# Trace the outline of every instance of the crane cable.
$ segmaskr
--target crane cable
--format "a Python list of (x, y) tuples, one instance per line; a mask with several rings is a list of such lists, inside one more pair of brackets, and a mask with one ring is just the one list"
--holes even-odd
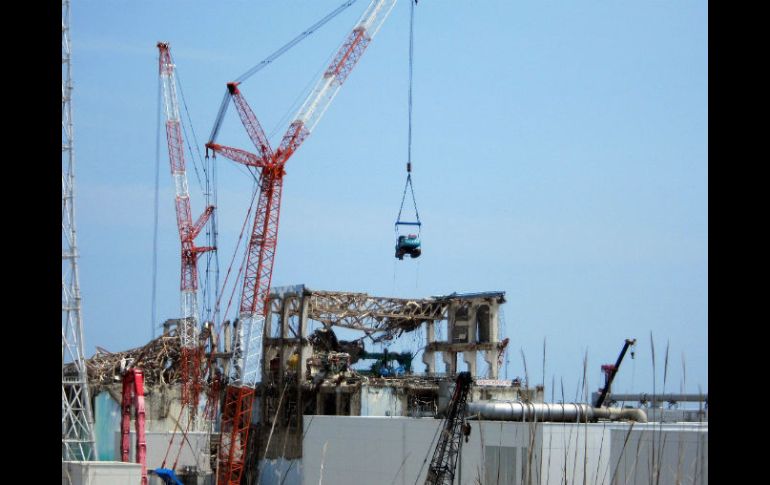
[[(233, 257), (230, 263), (222, 290), (217, 297), (214, 311), (217, 312), (229, 277), (247, 224), (251, 217), (251, 212), (254, 207), (257, 191), (255, 190), (254, 194), (237, 242)], [(180, 429), (182, 437), (172, 469), (176, 469), (182, 447), (185, 441), (189, 442), (187, 435), (191, 421), (188, 421), (186, 430), (181, 430), (179, 424), (184, 407), (183, 406), (177, 419), (177, 425), (172, 432), (166, 452), (162, 463), (161, 468), (165, 468), (169, 452), (173, 444), (175, 435), (178, 429)], [(213, 355), (214, 351), (213, 348), (206, 365), (205, 373), (210, 373), (213, 362)], [(230, 296), (230, 300), (224, 314), (225, 318), (226, 317), (230, 307), (237, 284), (233, 286), (233, 292)], [(207, 398), (204, 413), (205, 415), (211, 403), (211, 400)], [(238, 278), (243, 270), (246, 259), (245, 256), (238, 273)], [(222, 327), (221, 324), (217, 336), (217, 342), (221, 337)]]
[(397, 224), (401, 221), (401, 216), (405, 199), (407, 192), (407, 188), (411, 189), (411, 193), (416, 217), (418, 223), (420, 223), (419, 214), (417, 208), (415, 196), (413, 187), (411, 179), (411, 174), (409, 171), (407, 178), (402, 197), (401, 205), (399, 211), (397, 219)]
[(408, 161), (407, 170), (411, 174), (412, 133), (412, 114), (413, 104), (412, 100), (413, 86), (413, 66), (414, 22), (414, 3), (410, 2), (410, 28), (409, 51), (409, 78), (408, 101)]
[(153, 340), (155, 339), (155, 326), (157, 306), (157, 270), (158, 240), (159, 191), (160, 153), (160, 135), (161, 113), (161, 82), (159, 77), (157, 94), (156, 135), (155, 168), (154, 216), (153, 235), (152, 285), (151, 302), (151, 332)]
[[(206, 252), (206, 265), (205, 278), (202, 287), (202, 301), (199, 318), (204, 321), (211, 317), (211, 297), (210, 284), (211, 262), (214, 258), (216, 278), (218, 281), (219, 265), (216, 223), (217, 211), (217, 192), (216, 181), (214, 181), (212, 195), (212, 175), (214, 171), (214, 164), (209, 165), (207, 156), (205, 163), (185, 98), (178, 69), (173, 58), (169, 52), (170, 57), (175, 67), (175, 76), (181, 97), (188, 126), (189, 125), (194, 147), (196, 148), (196, 153), (192, 150), (186, 128), (180, 116), (180, 123), (184, 132), (184, 137), (197, 180), (206, 200), (205, 207), (209, 207), (213, 195), (215, 211), (211, 215), (206, 233), (207, 241), (207, 246), (216, 248)], [(205, 186), (201, 181), (198, 169), (199, 162), (204, 175)], [(214, 287), (214, 299), (216, 299), (218, 287), (215, 282)]]
[[(354, 4), (358, 0), (347, 0), (323, 18), (305, 30), (279, 49), (238, 77), (234, 82), (241, 83), (272, 62), (290, 49), (313, 33), (344, 10)], [(229, 103), (230, 95), (227, 89), (222, 99), (217, 116), (209, 138), (209, 142), (214, 142), (218, 134)]]
[(407, 177), (400, 207), (396, 223), (396, 229), (401, 221), (401, 216), (408, 188), (410, 189), (417, 223), (419, 228), (420, 222), (413, 185), (411, 177), (412, 157), (412, 122), (413, 100), (413, 75), (414, 53), (414, 7), (416, 2), (410, 2), (409, 59), (408, 118), (408, 142), (407, 165)]

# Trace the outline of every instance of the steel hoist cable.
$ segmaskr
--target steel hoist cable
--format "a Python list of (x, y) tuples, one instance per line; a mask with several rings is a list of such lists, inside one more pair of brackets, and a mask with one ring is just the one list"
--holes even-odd
[[(408, 131), (407, 154), (407, 176), (397, 218), (394, 227), (396, 238), (395, 257), (400, 261), (407, 255), (414, 259), (419, 257), (422, 251), (420, 238), (421, 234), (421, 222), (419, 216), (411, 173), (412, 169), (413, 114), (413, 80), (414, 58), (414, 9), (416, 2), (410, 1), (409, 49), (408, 59), (409, 63), (408, 88)], [(408, 190), (411, 196), (414, 210), (414, 220), (401, 220)], [(400, 230), (402, 226), (417, 226), (416, 234), (401, 234)], [(414, 286), (418, 286), (418, 279)]]
[(155, 331), (157, 307), (157, 266), (158, 244), (158, 226), (159, 204), (159, 184), (160, 162), (160, 136), (162, 96), (162, 84), (159, 79), (158, 86), (157, 97), (156, 132), (155, 167), (154, 208), (153, 239), (152, 282), (151, 311), (151, 332), (153, 340), (156, 338)]
[[(358, 0), (348, 0), (314, 24), (306, 29), (286, 44), (271, 54), (263, 60), (238, 77), (235, 82), (240, 83), (244, 81), (272, 62), (290, 49), (313, 33), (340, 13), (355, 3)], [(229, 103), (230, 96), (228, 91), (226, 90), (222, 100), (220, 106), (217, 116), (209, 138), (209, 142), (214, 142), (218, 134)]]
[(404, 204), (407, 193), (407, 189), (411, 189), (411, 193), (416, 220), (416, 224), (421, 224), (415, 198), (414, 191), (411, 178), (411, 173), (408, 173), (406, 182), (402, 196), (402, 199), (398, 215), (396, 224), (403, 223), (401, 220), (401, 216), (403, 209)]
[(415, 2), (410, 2), (409, 56), (408, 107), (408, 130), (407, 177), (396, 223), (396, 231), (397, 226), (405, 222), (401, 220), (402, 211), (407, 193), (407, 189), (410, 189), (414, 209), (415, 213), (416, 223), (408, 223), (411, 225), (417, 225), (419, 228), (421, 224), (417, 207), (411, 175), (412, 161), (412, 150), (413, 124), (412, 120), (413, 104), (413, 76), (414, 54), (414, 10)]

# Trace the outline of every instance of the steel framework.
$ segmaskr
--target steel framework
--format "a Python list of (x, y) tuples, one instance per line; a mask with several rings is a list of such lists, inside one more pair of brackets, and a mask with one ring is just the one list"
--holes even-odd
[(77, 259), (78, 253), (76, 238), (74, 200), (74, 181), (73, 126), (71, 100), (72, 92), (70, 34), (69, 28), (70, 10), (70, 0), (62, 0), (62, 461), (90, 461), (96, 458), (93, 422), (83, 350), (83, 331)]
[(360, 330), (370, 333), (395, 331), (393, 330), (415, 328), (425, 321), (445, 320), (451, 300), (417, 299), (407, 299), (371, 296), (365, 293), (336, 292), (326, 291), (309, 291), (308, 318), (330, 325)]

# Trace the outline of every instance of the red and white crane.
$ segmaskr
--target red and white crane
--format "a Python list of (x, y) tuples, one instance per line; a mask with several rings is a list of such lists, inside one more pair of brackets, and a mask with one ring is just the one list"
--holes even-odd
[(194, 224), (192, 220), (190, 201), (185, 163), (184, 148), (179, 109), (176, 92), (175, 66), (172, 61), (168, 43), (158, 42), (160, 79), (162, 84), (164, 113), (170, 165), (175, 187), (175, 203), (177, 223), (181, 245), (181, 317), (178, 325), (181, 347), (181, 364), (182, 398), (183, 405), (188, 405), (192, 414), (196, 411), (201, 388), (201, 354), (198, 343), (197, 306), (197, 293), (198, 285), (197, 262), (199, 255), (216, 248), (207, 246), (195, 246), (194, 241), (215, 209), (209, 205)]
[(260, 170), (258, 203), (247, 251), (239, 314), (240, 322), (238, 340), (240, 344), (236, 349), (222, 412), (220, 445), (217, 476), (217, 484), (240, 485), (246, 453), (255, 387), (261, 377), (262, 339), (276, 248), (284, 170), (286, 162), (310, 134), (392, 9), (397, 0), (372, 0), (366, 10), (342, 44), (331, 62), (290, 124), (277, 149), (273, 151), (259, 122), (240, 91), (237, 82), (228, 83), (228, 92), (235, 105), (241, 120), (257, 151), (253, 153), (240, 149), (217, 144), (213, 139), (206, 144), (207, 148), (234, 161)]

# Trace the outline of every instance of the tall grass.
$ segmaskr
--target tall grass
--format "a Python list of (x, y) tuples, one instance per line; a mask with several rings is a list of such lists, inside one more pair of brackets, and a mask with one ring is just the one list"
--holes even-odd
[[(706, 449), (699, 437), (697, 444), (697, 452), (688, 474), (684, 461), (687, 456), (684, 439), (678, 439), (677, 455), (673, 458), (676, 468), (667, 469), (666, 459), (671, 447), (671, 431), (664, 429), (664, 403), (657, 403), (657, 398), (669, 391), (671, 370), (671, 341), (667, 340), (661, 362), (653, 335), (650, 331), (649, 338), (649, 348), (652, 377), (651, 404), (655, 420), (640, 433), (636, 423), (630, 422), (623, 434), (623, 442), (615, 461), (609, 459), (609, 451), (605, 446), (607, 432), (611, 434), (614, 427), (605, 423), (601, 425), (601, 432), (595, 441), (588, 439), (592, 428), (586, 421), (574, 424), (562, 423), (562, 458), (560, 483), (565, 484), (640, 484), (659, 485), (673, 478), (676, 484), (701, 483), (706, 473)], [(544, 424), (535, 419), (526, 426), (530, 433), (527, 459), (521, 466), (520, 476), (523, 484), (539, 483), (549, 485), (556, 478), (550, 474), (554, 448), (554, 433), (540, 443), (540, 451), (535, 447), (537, 434)], [(583, 355), (580, 379), (575, 390), (575, 402), (591, 404), (591, 398), (588, 371), (589, 355), (587, 349)], [(555, 375), (552, 375), (551, 392), (551, 402), (555, 403), (556, 391), (560, 390), (561, 402), (565, 403), (564, 379), (560, 379), (560, 389), (555, 385)], [(686, 360), (682, 352), (680, 390), (685, 395), (687, 386)], [(525, 386), (531, 381), (525, 351), (520, 349)], [(543, 381), (545, 381), (547, 361), (546, 342), (544, 338), (541, 367)], [(589, 471), (593, 452), (598, 453), (595, 466)], [(598, 447), (590, 448), (590, 442), (598, 443)], [(637, 443), (630, 442), (633, 434)]]

